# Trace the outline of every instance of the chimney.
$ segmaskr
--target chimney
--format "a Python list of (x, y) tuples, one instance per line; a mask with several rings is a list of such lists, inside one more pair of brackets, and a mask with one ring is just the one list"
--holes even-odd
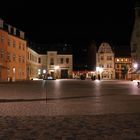
[(8, 25), (8, 32), (11, 33), (11, 25)]
[(0, 28), (3, 28), (3, 24), (4, 22), (0, 17)]
[(24, 39), (24, 32), (22, 31), (20, 31), (20, 38)]
[(16, 29), (17, 28), (13, 27), (14, 31), (14, 35), (16, 36)]

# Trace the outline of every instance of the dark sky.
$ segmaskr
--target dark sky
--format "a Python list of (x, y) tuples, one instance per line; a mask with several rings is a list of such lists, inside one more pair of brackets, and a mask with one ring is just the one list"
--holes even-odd
[(18, 2), (14, 1), (6, 3), (7, 2), (3, 3), (3, 8), (0, 9), (0, 17), (4, 19), (8, 23), (26, 32), (26, 37), (32, 41), (38, 43), (65, 43), (78, 44), (82, 46), (88, 44), (91, 40), (95, 40), (98, 43), (105, 41), (111, 42), (113, 44), (129, 45), (134, 18), (134, 0), (112, 0), (111, 2), (107, 0), (94, 0), (89, 2), (87, 1), (72, 2), (68, 1), (57, 2), (55, 1), (47, 2), (43, 1), (31, 2), (27, 1), (20, 1)]

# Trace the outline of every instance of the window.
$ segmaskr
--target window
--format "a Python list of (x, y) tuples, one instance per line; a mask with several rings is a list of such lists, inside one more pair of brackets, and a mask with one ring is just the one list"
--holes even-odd
[(11, 44), (11, 41), (9, 37), (8, 41), (8, 45), (10, 48)]
[(24, 63), (25, 62), (24, 55), (22, 58), (22, 63)]
[(1, 41), (3, 44), (4, 40), (4, 35), (2, 33), (1, 37)]
[(16, 56), (17, 55), (13, 54), (13, 61), (16, 61)]
[(63, 58), (61, 58), (60, 61), (61, 64), (63, 64)]
[(119, 62), (119, 59), (117, 57), (117, 62)]
[(107, 60), (112, 60), (112, 56), (107, 56)]
[(19, 56), (19, 63), (21, 63), (21, 56)]
[(13, 47), (16, 47), (16, 42), (17, 41), (13, 40)]
[(104, 60), (104, 58), (105, 57), (101, 56), (101, 60)]
[(50, 65), (54, 65), (54, 59), (52, 57), (50, 60)]
[(4, 50), (1, 50), (0, 58), (3, 59), (4, 59)]
[(38, 63), (41, 63), (41, 58), (38, 58)]
[(7, 57), (7, 61), (11, 62), (9, 61), (11, 61), (10, 54), (8, 51)]
[(19, 49), (21, 49), (21, 43), (19, 43)]
[(25, 47), (24, 42), (22, 48), (23, 46), (23, 50), (25, 50)]
[(66, 62), (68, 65), (69, 61), (69, 58), (66, 58)]

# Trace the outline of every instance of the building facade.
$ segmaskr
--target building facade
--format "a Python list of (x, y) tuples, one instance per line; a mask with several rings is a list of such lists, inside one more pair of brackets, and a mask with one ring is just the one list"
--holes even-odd
[(49, 51), (45, 54), (40, 54), (31, 49), (29, 45), (27, 45), (27, 41), (25, 39), (24, 32), (6, 23), (1, 19), (0, 20), (0, 81), (10, 81), (29, 80), (35, 78), (46, 78), (49, 76), (51, 76), (55, 78), (68, 78), (72, 77), (73, 63), (73, 59), (71, 54), (60, 54), (59, 55), (57, 51)]
[(49, 74), (54, 77), (59, 78), (72, 78), (73, 63), (73, 59), (71, 54), (57, 54), (57, 52), (55, 51), (50, 51), (48, 52), (47, 53), (47, 69)]
[(10, 80), (14, 81), (19, 80), (25, 80), (27, 75), (26, 70), (26, 61), (27, 45), (27, 41), (26, 41), (24, 36), (24, 32), (21, 31), (14, 27), (10, 25), (5, 23), (1, 18), (0, 20), (0, 81), (5, 81)]
[(32, 79), (36, 77), (37, 79), (38, 75), (38, 70), (41, 66), (39, 59), (40, 59), (39, 54), (35, 52), (35, 51), (28, 47), (27, 50), (27, 78), (28, 80)]
[(34, 51), (30, 48), (28, 48), (28, 53), (27, 51), (28, 56), (27, 67), (28, 79), (40, 78), (41, 79), (46, 79), (51, 76), (51, 77), (56, 78), (71, 78), (72, 75), (73, 65), (72, 55), (57, 54), (57, 51), (47, 51), (47, 53), (45, 54), (39, 54)]
[(115, 75), (114, 62), (114, 54), (110, 45), (108, 44), (110, 43), (103, 42), (105, 43), (101, 43), (101, 45), (99, 47), (98, 51), (96, 55), (96, 70), (97, 74), (96, 75), (102, 79), (115, 79)]
[(132, 33), (131, 42), (131, 49), (132, 65), (132, 71), (133, 77), (137, 78), (135, 79), (140, 79), (140, 73), (139, 71), (139, 73), (137, 73), (138, 69), (140, 71), (140, 9), (140, 3), (136, 3), (135, 10), (135, 18), (134, 25)]
[(130, 80), (131, 79), (131, 75), (130, 71), (132, 63), (131, 62), (131, 57), (115, 57), (115, 73), (116, 79), (123, 80), (121, 79), (125, 80), (123, 79), (127, 80)]

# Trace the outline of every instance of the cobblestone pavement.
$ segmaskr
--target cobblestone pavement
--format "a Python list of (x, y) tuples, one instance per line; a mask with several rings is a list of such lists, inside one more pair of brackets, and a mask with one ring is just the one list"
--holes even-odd
[[(139, 89), (135, 88), (131, 83), (125, 83), (127, 82), (117, 84), (112, 82), (112, 87), (107, 85), (111, 83), (105, 82), (99, 83), (103, 85), (98, 89), (98, 84), (94, 89), (95, 83), (88, 83), (86, 88), (77, 91), (78, 82), (74, 90), (74, 95), (69, 89), (69, 92), (61, 92), (49, 92), (46, 100), (44, 93), (40, 87), (35, 85), (38, 83), (35, 83), (33, 90), (29, 89), (29, 92), (25, 93), (29, 86), (24, 85), (16, 87), (10, 85), (10, 88), (4, 88), (8, 85), (1, 85), (0, 90), (1, 95), (0, 104), (0, 140), (140, 140), (140, 94)], [(61, 83), (58, 83), (54, 86), (57, 86)], [(81, 87), (84, 85), (83, 80)], [(65, 89), (69, 88), (66, 85)], [(23, 92), (18, 92), (19, 89)], [(16, 97), (13, 101), (13, 96)], [(20, 101), (18, 96), (21, 96)], [(13, 88), (14, 92), (11, 92), (12, 89)], [(86, 92), (81, 92), (85, 90)], [(90, 88), (87, 87), (90, 85)], [(93, 91), (90, 91), (91, 88)], [(41, 92), (41, 94), (37, 94)], [(67, 93), (66, 95), (63, 93)]]
[[(139, 100), (139, 96), (127, 96), (127, 103), (125, 100), (125, 96), (114, 96), (110, 98), (109, 97), (101, 99), (102, 98), (90, 98), (78, 99), (60, 100), (44, 101), (30, 102), (0, 103), (0, 140), (133, 140), (140, 140), (140, 117)], [(111, 106), (107, 103), (110, 102)]]
[(0, 117), (0, 139), (3, 140), (133, 140), (139, 140), (140, 138), (140, 113), (135, 114), (135, 113), (131, 114), (119, 114), (97, 115), (88, 115), (61, 116), (52, 117), (46, 116), (33, 116), (35, 117), (27, 116), (16, 116), (14, 117), (10, 116)]

